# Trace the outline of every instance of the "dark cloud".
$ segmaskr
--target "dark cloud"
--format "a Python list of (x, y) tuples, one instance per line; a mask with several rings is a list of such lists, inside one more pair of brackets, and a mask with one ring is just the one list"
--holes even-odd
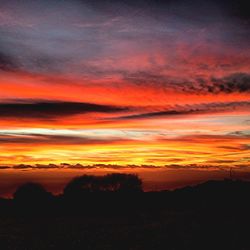
[(130, 119), (151, 118), (165, 116), (165, 117), (172, 116), (185, 115), (193, 113), (192, 111), (182, 111), (172, 110), (168, 110), (166, 111), (154, 112), (138, 114), (125, 116), (120, 117), (114, 119)]
[(231, 165), (236, 164), (237, 166), (238, 161), (234, 160), (207, 160), (206, 163), (209, 164), (233, 164)]
[(32, 165), (20, 164), (19, 165), (15, 165), (11, 167), (14, 169), (20, 169), (18, 170), (23, 169), (30, 169), (34, 167)]
[(246, 131), (236, 131), (229, 133), (229, 135), (237, 136), (241, 137), (240, 136), (250, 135), (250, 134), (245, 132)]
[(133, 83), (140, 86), (141, 85), (158, 85), (164, 87), (171, 87), (172, 83), (177, 80), (175, 79), (165, 75), (162, 75), (159, 70), (160, 69), (157, 69), (158, 73), (156, 73), (148, 71), (139, 71), (131, 73), (127, 72), (124, 72), (123, 75), (123, 80), (125, 80), (127, 82)]
[(17, 69), (17, 67), (13, 60), (12, 61), (11, 57), (8, 56), (0, 51), (0, 70), (5, 71), (12, 71)]
[(86, 145), (95, 144), (104, 144), (108, 143), (126, 141), (126, 140), (119, 138), (109, 138), (105, 139), (92, 137), (75, 136), (61, 135), (36, 134), (30, 134), (12, 133), (6, 134), (2, 133), (1, 135), (0, 133), (0, 143), (3, 144), (24, 144), (29, 145), (27, 144), (46, 145), (83, 145), (88, 144)]
[(213, 94), (226, 93), (228, 94), (236, 92), (242, 93), (245, 92), (250, 92), (250, 74), (240, 72), (228, 75), (224, 77), (218, 78), (219, 77), (203, 78), (201, 77), (188, 79), (188, 78), (181, 77), (179, 78), (161, 74), (161, 69), (155, 69), (159, 73), (140, 71), (132, 73), (123, 73), (123, 79), (125, 82), (132, 83), (139, 86), (149, 86), (153, 88), (160, 88), (167, 91), (172, 90), (179, 92), (199, 94), (206, 94), (208, 93)]
[[(102, 164), (84, 165), (79, 163), (73, 164), (66, 163), (56, 164), (36, 164), (32, 165), (28, 164), (21, 164), (10, 166), (0, 166), (0, 169), (4, 170), (7, 169), (17, 169), (21, 170), (26, 169), (31, 169), (35, 170), (44, 169), (74, 169), (89, 170), (99, 168), (101, 167), (107, 169), (115, 170), (140, 169), (173, 170), (194, 170), (204, 171), (211, 170), (228, 171), (227, 163), (231, 163), (234, 170), (245, 170), (250, 168), (245, 165), (241, 165), (236, 162), (232, 160), (211, 160), (202, 165), (203, 164), (190, 164), (188, 165), (174, 164), (162, 166), (152, 165), (128, 165), (106, 164)], [(212, 163), (212, 165), (209, 164)]]
[(227, 102), (223, 103), (205, 103), (194, 105), (186, 105), (184, 106), (178, 105), (174, 107), (170, 107), (167, 109), (161, 111), (136, 114), (132, 115), (118, 117), (113, 119), (137, 119), (161, 117), (167, 117), (180, 116), (196, 114), (204, 114), (212, 112), (223, 112), (230, 111), (234, 109), (246, 108), (250, 108), (250, 102)]
[(209, 92), (215, 93), (222, 92), (228, 93), (239, 92), (250, 92), (250, 74), (244, 73), (234, 73), (236, 74), (232, 74), (223, 78), (212, 78), (212, 83), (214, 84), (210, 87), (212, 88), (208, 88)]
[(69, 116), (74, 115), (95, 112), (102, 113), (106, 113), (119, 112), (129, 110), (125, 107), (120, 107), (108, 105), (103, 105), (90, 103), (70, 102), (50, 102), (25, 103), (0, 103), (0, 118), (13, 118), (46, 119), (51, 119), (59, 117)]
[[(236, 17), (243, 19), (250, 19), (249, 9), (249, 5), (248, 1), (244, 0), (240, 0), (236, 1), (232, 0), (157, 0), (153, 1), (149, 0), (136, 0), (138, 1), (130, 0), (113, 0), (105, 1), (81, 0), (80, 2), (84, 3), (88, 3), (89, 5), (99, 9), (100, 10), (111, 10), (110, 6), (115, 7), (123, 6), (125, 8), (138, 9), (142, 10), (147, 11), (147, 14), (164, 13), (169, 7), (175, 14), (179, 14), (183, 17), (201, 20), (208, 19), (213, 13), (215, 7), (219, 8), (229, 15), (229, 16)], [(192, 16), (193, 12), (197, 12), (195, 16)]]
[(249, 1), (243, 0), (236, 0), (238, 1), (230, 0), (221, 0), (219, 1), (213, 0), (227, 10), (231, 15), (241, 19), (244, 20), (248, 20), (249, 22), (250, 18), (249, 5)]
[(0, 165), (0, 170), (12, 168), (10, 166)]
[(152, 169), (156, 169), (160, 168), (159, 166), (149, 165), (127, 165), (107, 164), (101, 164), (85, 165), (78, 163), (74, 164), (64, 163), (59, 164), (55, 164), (49, 163), (51, 164), (37, 164), (33, 165), (27, 164), (21, 164), (10, 166), (5, 166), (1, 169), (13, 168), (14, 169), (60, 169), (76, 169), (89, 170), (98, 168), (115, 169), (125, 169), (129, 168), (132, 169), (141, 168)]
[[(106, 70), (105, 65), (99, 62), (108, 59), (113, 63), (106, 68), (118, 68), (124, 56), (138, 54), (160, 50), (165, 57), (166, 61), (171, 61), (171, 66), (176, 67), (176, 63), (187, 59), (178, 56), (178, 44), (186, 43), (191, 51), (193, 44), (201, 43), (198, 39), (202, 31), (204, 37), (203, 42), (219, 41), (224, 43), (225, 47), (230, 43), (244, 52), (243, 44), (249, 45), (249, 29), (242, 24), (235, 21), (232, 17), (245, 18), (247, 13), (245, 5), (242, 1), (204, 0), (178, 0), (154, 1), (144, 0), (134, 1), (130, 0), (122, 1), (97, 1), (81, 0), (64, 1), (56, 0), (52, 2), (47, 0), (7, 1), (3, 0), (0, 6), (0, 51), (5, 52), (23, 71), (43, 73), (47, 72), (85, 74), (92, 74), (92, 65), (98, 65), (95, 71), (103, 75)], [(124, 66), (121, 66), (119, 70), (123, 70)], [(218, 30), (213, 28), (218, 26)], [(140, 65), (138, 69), (144, 67)]]

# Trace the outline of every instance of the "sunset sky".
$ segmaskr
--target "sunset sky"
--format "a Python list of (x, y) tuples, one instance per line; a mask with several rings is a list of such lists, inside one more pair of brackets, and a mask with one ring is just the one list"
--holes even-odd
[(250, 17), (244, 5), (244, 1), (193, 1), (189, 0), (145, 1), (61, 1), (38, 0), (34, 1), (1, 0), (0, 11), (0, 184), (3, 189), (23, 180), (41, 179), (54, 186), (59, 182), (72, 176), (89, 172), (99, 174), (106, 172), (121, 171), (138, 173), (148, 181), (164, 187), (171, 187), (171, 183), (184, 183), (199, 179), (207, 179), (213, 177), (225, 177), (230, 168), (248, 174), (250, 155)]

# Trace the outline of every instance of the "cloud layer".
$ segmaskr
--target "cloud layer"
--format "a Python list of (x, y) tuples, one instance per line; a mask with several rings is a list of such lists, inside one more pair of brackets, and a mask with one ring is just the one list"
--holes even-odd
[(19, 118), (41, 119), (61, 117), (65, 117), (79, 114), (92, 113), (108, 113), (126, 111), (126, 107), (120, 107), (104, 105), (101, 105), (89, 103), (67, 102), (58, 102), (53, 101), (49, 102), (44, 102), (22, 103), (0, 103), (0, 117)]
[(2, 0), (0, 8), (0, 159), (2, 167), (15, 165), (14, 169), (61, 168), (60, 162), (68, 163), (73, 168), (92, 165), (96, 168), (110, 168), (105, 165), (128, 166), (132, 169), (147, 165), (183, 169), (198, 166), (209, 171), (213, 168), (247, 167), (249, 163), (250, 69), (250, 48), (249, 15), (244, 1), (193, 1), (189, 0), (183, 1), (82, 1), (78, 0), (66, 1), (57, 1), (42, 0), (32, 1)]

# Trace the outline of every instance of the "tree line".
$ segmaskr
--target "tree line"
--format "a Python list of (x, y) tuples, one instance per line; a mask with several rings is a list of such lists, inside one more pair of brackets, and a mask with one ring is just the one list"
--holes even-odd
[(134, 215), (143, 211), (149, 211), (157, 214), (160, 210), (171, 210), (176, 212), (180, 210), (191, 211), (229, 211), (241, 209), (241, 211), (250, 209), (250, 200), (248, 199), (250, 191), (250, 182), (246, 182), (238, 180), (209, 181), (195, 186), (189, 186), (184, 188), (171, 191), (169, 190), (144, 192), (142, 186), (142, 181), (136, 174), (126, 174), (115, 173), (102, 176), (85, 175), (76, 177), (66, 184), (61, 194), (55, 195), (49, 192), (39, 183), (26, 183), (17, 188), (13, 195), (13, 199), (0, 199), (0, 216), (8, 214), (13, 215), (84, 215), (105, 213), (115, 214), (124, 213), (130, 213)]

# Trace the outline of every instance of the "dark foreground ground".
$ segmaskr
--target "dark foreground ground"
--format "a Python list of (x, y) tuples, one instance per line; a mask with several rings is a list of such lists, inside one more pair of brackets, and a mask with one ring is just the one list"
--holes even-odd
[(131, 209), (122, 209), (124, 203), (113, 203), (109, 206), (103, 202), (92, 210), (74, 206), (70, 207), (67, 211), (60, 211), (60, 206), (56, 207), (53, 213), (41, 214), (14, 214), (6, 212), (0, 217), (0, 249), (7, 250), (36, 250), (69, 249), (76, 250), (80, 249), (125, 250), (141, 250), (146, 249), (155, 250), (159, 249), (180, 250), (191, 250), (195, 249), (204, 250), (218, 249), (250, 250), (250, 222), (249, 189), (240, 183), (240, 188), (227, 184), (209, 183), (194, 189), (185, 189), (171, 193), (167, 192), (146, 194), (142, 198), (127, 200), (125, 205)]
[(72, 217), (36, 218), (1, 218), (0, 223), (0, 239), (1, 249), (20, 250), (39, 250), (62, 249), (132, 249), (192, 249), (233, 249), (237, 250), (250, 249), (249, 229), (250, 225), (249, 217), (245, 218), (240, 215), (223, 215), (219, 214), (213, 215), (181, 212), (175, 213), (166, 212), (152, 215), (144, 215), (133, 217)]

